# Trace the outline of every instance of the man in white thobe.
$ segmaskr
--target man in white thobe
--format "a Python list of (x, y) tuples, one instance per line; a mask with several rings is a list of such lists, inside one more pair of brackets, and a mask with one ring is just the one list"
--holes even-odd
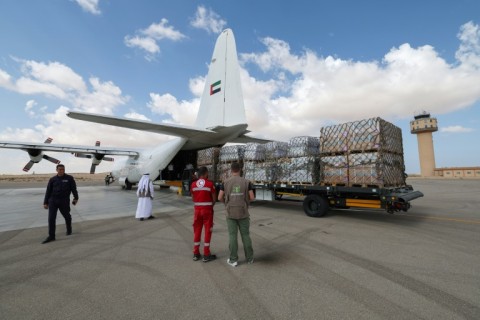
[(154, 189), (152, 181), (151, 181), (148, 173), (144, 174), (138, 184), (137, 195), (138, 199), (138, 203), (135, 217), (141, 221), (144, 221), (144, 219), (153, 219), (154, 217), (152, 214), (152, 201), (154, 197)]

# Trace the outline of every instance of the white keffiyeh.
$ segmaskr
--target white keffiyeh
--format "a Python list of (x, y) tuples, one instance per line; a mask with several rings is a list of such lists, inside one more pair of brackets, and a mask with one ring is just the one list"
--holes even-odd
[(137, 196), (140, 196), (140, 194), (146, 194), (148, 190), (150, 187), (150, 183), (149, 174), (144, 174), (141, 178), (138, 184), (137, 192)]

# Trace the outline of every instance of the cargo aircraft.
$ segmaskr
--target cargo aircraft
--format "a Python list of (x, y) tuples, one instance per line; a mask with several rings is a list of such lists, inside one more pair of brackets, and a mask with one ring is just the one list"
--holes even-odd
[(119, 170), (113, 171), (112, 175), (125, 189), (131, 189), (134, 184), (138, 183), (142, 175), (147, 173), (154, 179), (160, 176), (162, 172), (171, 175), (168, 180), (177, 180), (187, 164), (195, 165), (197, 151), (211, 147), (220, 147), (227, 143), (245, 143), (252, 142), (263, 143), (271, 141), (247, 136), (247, 126), (235, 40), (232, 30), (226, 29), (219, 36), (216, 42), (207, 77), (196, 121), (194, 126), (179, 125), (150, 122), (83, 112), (69, 111), (66, 116), (74, 119), (167, 135), (175, 136), (175, 138), (150, 149), (137, 149), (106, 147), (101, 147), (99, 142), (94, 146), (69, 145), (51, 144), (49, 138), (43, 143), (31, 143), (8, 141), (0, 141), (0, 148), (20, 149), (28, 153), (30, 160), (24, 168), (24, 172), (29, 170), (33, 164), (45, 159), (58, 164), (58, 160), (44, 154), (45, 151), (74, 153), (77, 157), (92, 158), (91, 173), (95, 172), (95, 167), (103, 160), (114, 160), (106, 155), (128, 156), (123, 167)]

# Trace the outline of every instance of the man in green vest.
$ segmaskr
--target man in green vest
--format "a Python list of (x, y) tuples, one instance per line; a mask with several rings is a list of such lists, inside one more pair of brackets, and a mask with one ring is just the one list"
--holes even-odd
[(238, 264), (238, 245), (237, 236), (239, 230), (241, 237), (247, 262), (250, 264), (254, 261), (252, 244), (249, 231), (250, 225), (250, 221), (248, 208), (250, 201), (254, 200), (253, 185), (247, 180), (240, 176), (241, 168), (238, 162), (231, 163), (231, 177), (227, 179), (221, 187), (218, 196), (218, 200), (224, 202), (226, 208), (227, 222), (229, 237), (229, 244), (230, 256), (227, 263), (235, 268)]

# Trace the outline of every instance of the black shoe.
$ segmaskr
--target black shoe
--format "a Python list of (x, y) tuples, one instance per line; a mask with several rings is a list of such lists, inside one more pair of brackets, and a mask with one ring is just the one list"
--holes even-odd
[(150, 216), (146, 219), (154, 219), (155, 217), (151, 215), (152, 216)]
[(197, 261), (201, 259), (203, 257), (199, 254), (194, 254), (193, 257), (193, 261)]
[(66, 234), (67, 236), (72, 235), (72, 231), (67, 231)]
[(49, 243), (50, 242), (55, 241), (55, 238), (51, 238), (50, 236), (46, 238), (42, 243), (43, 244)]
[(212, 261), (216, 259), (216, 255), (212, 254), (211, 254), (207, 256), (204, 256), (203, 258), (203, 262), (207, 262)]

